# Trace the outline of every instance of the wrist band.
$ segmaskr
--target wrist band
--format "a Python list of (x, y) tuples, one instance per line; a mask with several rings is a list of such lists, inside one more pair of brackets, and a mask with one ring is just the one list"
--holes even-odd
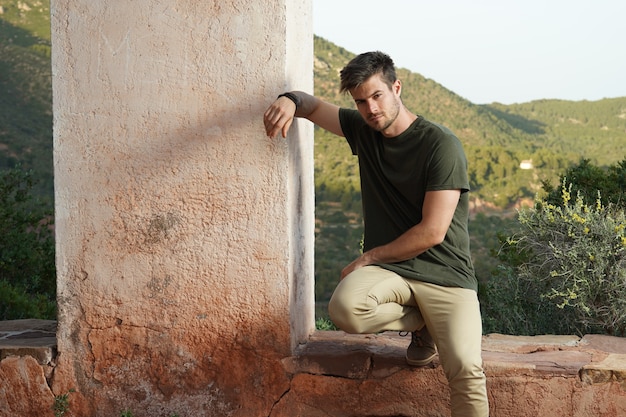
[(300, 107), (301, 103), (301, 102), (300, 98), (296, 95), (290, 92), (286, 92), (280, 95), (276, 98), (285, 97), (289, 99), (295, 104), (296, 108), (296, 110)]

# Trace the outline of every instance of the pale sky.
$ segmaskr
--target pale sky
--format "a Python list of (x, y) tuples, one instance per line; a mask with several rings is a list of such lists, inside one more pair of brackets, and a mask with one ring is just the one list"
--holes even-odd
[(313, 0), (313, 23), (314, 33), (356, 54), (372, 50), (380, 50), (389, 54), (399, 68), (405, 68), (431, 79), (476, 104), (498, 102), (506, 104), (526, 102), (539, 99), (588, 100), (626, 96), (626, 0), (525, 0)]

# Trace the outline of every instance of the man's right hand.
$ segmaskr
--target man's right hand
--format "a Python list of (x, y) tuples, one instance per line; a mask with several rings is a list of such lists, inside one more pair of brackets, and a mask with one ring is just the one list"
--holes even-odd
[(324, 129), (339, 136), (343, 136), (339, 118), (339, 107), (321, 100), (316, 97), (301, 91), (291, 91), (290, 94), (296, 95), (299, 103), (298, 107), (290, 98), (282, 96), (275, 100), (266, 111), (264, 114), (264, 123), (267, 136), (273, 138), (280, 133), (286, 137), (295, 117), (305, 118)]
[(273, 102), (264, 114), (264, 123), (267, 136), (273, 139), (280, 132), (283, 138), (285, 138), (289, 129), (293, 122), (295, 116), (296, 106), (293, 101), (286, 97), (280, 97)]

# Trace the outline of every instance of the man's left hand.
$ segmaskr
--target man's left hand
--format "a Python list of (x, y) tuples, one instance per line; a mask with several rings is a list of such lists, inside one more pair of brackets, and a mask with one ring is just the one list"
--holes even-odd
[(349, 264), (342, 270), (341, 275), (342, 280), (349, 274), (354, 271), (364, 266), (370, 265), (374, 262), (370, 256), (370, 252), (366, 252)]

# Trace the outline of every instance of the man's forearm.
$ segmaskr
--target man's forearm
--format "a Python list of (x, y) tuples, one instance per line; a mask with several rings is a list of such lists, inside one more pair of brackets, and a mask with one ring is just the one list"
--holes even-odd
[(374, 248), (363, 255), (372, 263), (392, 263), (399, 262), (414, 258), (427, 250), (440, 243), (432, 234), (426, 233), (418, 225), (404, 233), (395, 240), (385, 245)]

